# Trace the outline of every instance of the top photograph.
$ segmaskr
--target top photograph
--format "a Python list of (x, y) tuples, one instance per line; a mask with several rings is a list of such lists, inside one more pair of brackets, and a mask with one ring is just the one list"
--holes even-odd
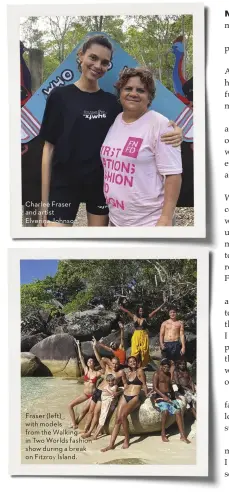
[[(8, 7), (10, 95), (11, 234), (13, 238), (190, 238), (206, 236), (205, 204), (205, 141), (204, 62), (204, 9), (201, 4), (134, 5), (129, 16), (130, 6), (112, 5), (94, 6), (88, 11), (89, 6), (30, 6)], [(21, 127), (21, 152), (18, 144), (19, 126)]]

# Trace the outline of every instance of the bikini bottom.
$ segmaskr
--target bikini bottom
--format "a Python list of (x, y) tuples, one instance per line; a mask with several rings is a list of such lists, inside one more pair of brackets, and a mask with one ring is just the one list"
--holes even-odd
[[(133, 399), (135, 397), (136, 397), (136, 395), (134, 396), (128, 396), (124, 394), (124, 397), (127, 403)], [(137, 395), (137, 396), (139, 400), (139, 395)]]

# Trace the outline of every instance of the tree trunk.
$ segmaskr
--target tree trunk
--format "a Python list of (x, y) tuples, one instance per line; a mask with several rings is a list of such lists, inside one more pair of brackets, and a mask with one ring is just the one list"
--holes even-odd
[(29, 69), (31, 74), (31, 78), (32, 92), (33, 93), (37, 91), (41, 85), (43, 81), (43, 65), (44, 53), (42, 50), (38, 49), (30, 49), (29, 52)]

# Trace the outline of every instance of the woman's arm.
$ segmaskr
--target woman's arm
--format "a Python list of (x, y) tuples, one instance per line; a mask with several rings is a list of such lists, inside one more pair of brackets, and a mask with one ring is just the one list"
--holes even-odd
[(164, 202), (162, 212), (160, 217), (155, 226), (172, 226), (172, 221), (176, 205), (179, 197), (181, 186), (182, 179), (181, 178), (181, 174), (173, 175), (168, 175), (165, 177), (164, 196)]
[(113, 355), (114, 353), (114, 352), (111, 348), (100, 342), (97, 342), (97, 345), (101, 346), (101, 347), (110, 352), (112, 352)]
[(47, 219), (48, 205), (50, 186), (51, 170), (52, 164), (52, 160), (54, 148), (54, 145), (46, 141), (43, 148), (42, 159), (42, 178), (41, 201), (41, 217), (40, 226), (47, 226)]
[(127, 315), (133, 319), (134, 318), (134, 314), (133, 314), (126, 309), (122, 306), (120, 306), (120, 310), (121, 310), (126, 313), (129, 314)]
[(81, 364), (83, 368), (85, 375), (87, 372), (87, 367), (85, 363), (84, 358), (81, 352), (80, 343), (79, 341), (76, 341), (77, 346), (78, 350), (78, 352)]
[(141, 369), (139, 369), (138, 372), (138, 376), (140, 380), (141, 380), (143, 385), (142, 388), (146, 396), (147, 396), (148, 392), (148, 389), (146, 383), (146, 377), (144, 371)]
[(149, 318), (151, 318), (165, 305), (165, 301), (164, 303), (162, 303), (159, 307), (154, 310), (149, 314)]
[(97, 341), (94, 339), (92, 342), (93, 350), (96, 358), (100, 365), (103, 370), (107, 369), (106, 368), (106, 365), (102, 358), (100, 356), (98, 352), (96, 347)]
[(125, 371), (123, 369), (122, 374), (122, 380), (124, 388), (124, 390), (128, 387), (126, 375)]

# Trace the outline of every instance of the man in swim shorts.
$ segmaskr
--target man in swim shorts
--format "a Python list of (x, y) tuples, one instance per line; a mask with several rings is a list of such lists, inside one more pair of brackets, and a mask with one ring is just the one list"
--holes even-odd
[(176, 420), (180, 434), (180, 439), (186, 443), (190, 443), (185, 434), (179, 401), (180, 400), (173, 398), (175, 397), (173, 392), (169, 361), (166, 359), (162, 359), (161, 361), (159, 370), (154, 373), (153, 380), (154, 398), (155, 407), (161, 412), (162, 418), (162, 428), (161, 435), (163, 443), (169, 441), (166, 435), (166, 422), (168, 415), (176, 415)]
[(162, 358), (166, 358), (172, 362), (171, 371), (172, 379), (175, 367), (175, 362), (181, 359), (184, 357), (185, 351), (185, 342), (184, 327), (183, 322), (177, 319), (177, 314), (175, 308), (171, 308), (169, 312), (169, 319), (163, 322), (160, 329), (160, 345), (162, 356)]

